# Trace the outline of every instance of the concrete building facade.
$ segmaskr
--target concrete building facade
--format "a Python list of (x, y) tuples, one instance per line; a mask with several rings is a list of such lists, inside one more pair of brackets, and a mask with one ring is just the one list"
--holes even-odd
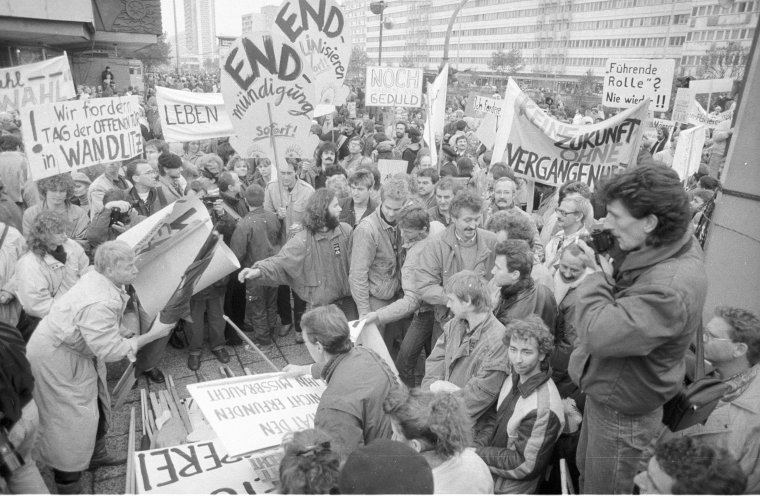
[(201, 65), (206, 59), (218, 56), (218, 46), (216, 38), (215, 0), (184, 0), (185, 54), (190, 57), (195, 57)]

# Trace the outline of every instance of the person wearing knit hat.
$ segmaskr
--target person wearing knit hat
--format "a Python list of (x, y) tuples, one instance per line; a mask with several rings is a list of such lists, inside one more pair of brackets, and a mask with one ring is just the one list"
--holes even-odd
[(91, 181), (87, 175), (82, 172), (72, 172), (71, 176), (74, 181), (74, 190), (73, 192), (74, 196), (71, 200), (71, 203), (79, 206), (84, 209), (89, 213), (88, 189), (91, 183)]
[(384, 439), (378, 439), (365, 446), (354, 451), (348, 458), (341, 472), (339, 480), (339, 489), (341, 494), (433, 494), (434, 488), (432, 470), (424, 457), (412, 448), (401, 442)]

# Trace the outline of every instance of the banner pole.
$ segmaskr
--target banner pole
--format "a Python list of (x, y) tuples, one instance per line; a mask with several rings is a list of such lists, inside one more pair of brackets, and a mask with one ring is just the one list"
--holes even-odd
[[(270, 125), (270, 140), (274, 155), (274, 163), (276, 168), (279, 176), (279, 169), (278, 160), (279, 160), (276, 143), (276, 139), (271, 131), (271, 126), (273, 123), (271, 107), (271, 103), (267, 102), (268, 117)], [(287, 208), (287, 206), (283, 204), (285, 199), (284, 196), (284, 191), (282, 186), (282, 182), (278, 176), (278, 188), (280, 195), (280, 206)], [(296, 181), (298, 180), (298, 177), (295, 177)]]
[(253, 348), (276, 372), (281, 372), (280, 368), (275, 365), (246, 335), (227, 315), (223, 315), (224, 320), (237, 332), (239, 336)]

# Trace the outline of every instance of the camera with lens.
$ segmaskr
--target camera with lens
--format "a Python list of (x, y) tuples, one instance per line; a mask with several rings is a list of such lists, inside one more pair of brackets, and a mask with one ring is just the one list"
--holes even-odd
[(117, 223), (121, 223), (123, 225), (127, 225), (130, 221), (129, 211), (123, 212), (118, 208), (111, 208), (109, 227)]
[(213, 207), (214, 203), (217, 201), (222, 199), (221, 196), (217, 195), (206, 195), (208, 196), (204, 196), (202, 200), (204, 204), (208, 207)]
[(601, 254), (609, 252), (615, 246), (615, 238), (609, 231), (600, 228), (592, 229), (589, 236), (582, 236), (581, 239), (597, 253)]
[(8, 437), (8, 435), (4, 427), (0, 427), (0, 476), (6, 479), (11, 476), (13, 472), (20, 468), (24, 465), (24, 461), (20, 454), (18, 453)]

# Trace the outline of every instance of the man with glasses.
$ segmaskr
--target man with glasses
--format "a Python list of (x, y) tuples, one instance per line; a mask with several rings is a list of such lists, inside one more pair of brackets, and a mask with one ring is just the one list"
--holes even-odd
[(714, 309), (714, 316), (703, 329), (704, 357), (716, 368), (716, 375), (730, 386), (725, 395), (704, 425), (699, 424), (674, 434), (666, 430), (663, 441), (676, 436), (688, 436), (710, 445), (727, 450), (739, 463), (747, 478), (746, 494), (760, 494), (760, 321), (756, 314), (741, 308), (722, 306)]
[[(633, 479), (644, 450), (662, 429), (663, 405), (679, 392), (685, 373), (685, 353), (701, 322), (707, 286), (702, 250), (691, 233), (689, 200), (676, 172), (660, 166), (643, 165), (611, 177), (597, 193), (608, 209), (604, 225), (617, 242), (612, 267), (606, 259), (596, 257), (593, 250), (583, 240), (577, 240), (588, 265), (597, 272), (587, 276), (578, 288), (576, 315), (577, 346), (571, 355), (568, 369), (572, 380), (587, 394), (577, 454), (581, 492), (591, 494), (629, 494), (633, 487)], [(605, 268), (601, 272), (597, 259)]]
[(545, 249), (545, 264), (548, 270), (553, 274), (562, 248), (573, 243), (581, 237), (590, 234), (583, 223), (591, 211), (590, 202), (580, 195), (573, 195), (566, 196), (555, 211), (557, 214), (557, 224), (560, 228), (558, 232), (552, 236)]
[(152, 215), (157, 212), (168, 204), (168, 202), (163, 191), (159, 186), (159, 174), (147, 161), (139, 160), (127, 165), (126, 175), (134, 186), (129, 191), (129, 201), (138, 214), (145, 217)]

